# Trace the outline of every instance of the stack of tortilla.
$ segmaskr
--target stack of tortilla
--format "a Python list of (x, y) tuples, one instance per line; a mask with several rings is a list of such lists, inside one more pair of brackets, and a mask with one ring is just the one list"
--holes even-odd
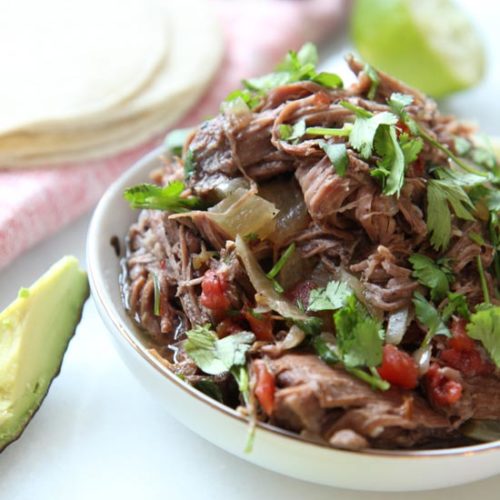
[(89, 0), (74, 2), (63, 0), (18, 0), (1, 4), (0, 12), (0, 167), (14, 167), (58, 164), (109, 155), (134, 146), (163, 131), (197, 101), (214, 75), (222, 58), (222, 42), (220, 32), (209, 5), (201, 0)]

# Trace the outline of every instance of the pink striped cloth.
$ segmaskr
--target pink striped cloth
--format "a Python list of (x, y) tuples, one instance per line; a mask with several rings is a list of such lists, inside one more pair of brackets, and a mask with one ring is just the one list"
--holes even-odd
[[(50, 168), (0, 170), (0, 269), (24, 251), (63, 227), (94, 206), (110, 183), (142, 156), (158, 144), (165, 134), (160, 135), (143, 144), (109, 157)], [(254, 76), (270, 70), (289, 48), (297, 48), (306, 40), (318, 41), (333, 33), (343, 16), (347, 0), (281, 0), (260, 2), (244, 1), (234, 2), (218, 0), (213, 4), (220, 18), (225, 37), (226, 53), (217, 77), (203, 98), (178, 125), (191, 125), (216, 111), (220, 102), (230, 90), (237, 88), (242, 77)]]

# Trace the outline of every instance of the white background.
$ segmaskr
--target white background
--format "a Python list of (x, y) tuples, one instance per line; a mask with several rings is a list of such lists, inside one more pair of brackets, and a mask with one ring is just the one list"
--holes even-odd
[[(145, 391), (121, 362), (97, 313), (93, 301), (89, 300), (76, 336), (69, 346), (61, 374), (54, 382), (43, 405), (20, 439), (0, 454), (0, 496), (1, 500), (116, 499), (256, 499), (281, 498), (289, 500), (302, 499), (377, 500), (402, 498), (402, 494), (362, 493), (317, 486), (281, 476), (249, 464), (222, 451), (198, 437), (169, 416), (164, 407)], [(499, 8), (495, 2), (467, 2), (466, 7), (478, 25), (489, 50), (490, 71), (484, 83), (479, 87), (456, 97), (445, 103), (445, 107), (459, 115), (477, 119), (485, 132), (500, 135), (499, 115), (500, 63)], [(28, 285), (64, 254), (73, 254), (85, 262), (85, 238), (90, 216), (88, 215), (21, 257), (0, 274), (0, 308), (5, 307), (15, 296), (20, 286)], [(500, 476), (485, 481), (441, 491), (403, 494), (407, 500), (452, 498), (456, 500), (479, 498), (486, 500), (500, 498)], [(327, 55), (338, 49), (346, 50), (345, 42), (336, 42), (323, 52)], [(339, 56), (331, 56), (329, 66), (339, 67)]]

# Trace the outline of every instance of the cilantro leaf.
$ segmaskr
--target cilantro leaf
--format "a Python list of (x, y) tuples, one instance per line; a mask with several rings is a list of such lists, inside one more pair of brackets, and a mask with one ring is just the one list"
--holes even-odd
[(308, 135), (333, 136), (344, 137), (348, 137), (350, 134), (352, 129), (352, 125), (348, 123), (345, 123), (342, 128), (315, 127), (307, 127), (305, 133)]
[(333, 73), (325, 72), (321, 72), (313, 77), (312, 81), (328, 88), (336, 89), (337, 88), (343, 88), (343, 82), (339, 75)]
[(320, 147), (324, 150), (333, 166), (337, 174), (342, 177), (345, 176), (349, 163), (349, 159), (347, 154), (347, 150), (345, 144), (341, 143), (335, 144), (327, 143), (323, 143)]
[(404, 183), (405, 165), (404, 155), (398, 142), (396, 134), (396, 130), (394, 126), (381, 125), (376, 133), (374, 143), (376, 152), (383, 158), (377, 164), (377, 168), (372, 170), (371, 174), (382, 181), (383, 189), (383, 193), (388, 196), (395, 194), (399, 196), (400, 191)]
[(474, 220), (470, 212), (474, 207), (469, 198), (461, 186), (457, 185), (452, 182), (444, 180), (431, 179), (428, 183), (427, 194), (427, 225), (431, 235), (430, 242), (436, 250), (446, 249), (451, 237), (451, 213), (448, 203), (451, 205), (457, 217), (467, 220)]
[(250, 348), (255, 339), (254, 334), (249, 332), (241, 332), (230, 335), (222, 339), (218, 339), (217, 335), (211, 329), (209, 323), (201, 326), (199, 325), (186, 333), (187, 339), (184, 343), (184, 349), (188, 355), (203, 372), (212, 375), (218, 375), (229, 371), (235, 366), (244, 365), (246, 361), (246, 353)]
[(394, 92), (391, 95), (388, 101), (388, 105), (395, 114), (400, 115), (404, 111), (406, 107), (412, 104), (414, 99), (411, 95)]
[(186, 179), (188, 179), (194, 172), (196, 168), (196, 162), (193, 150), (189, 149), (188, 149), (185, 155), (184, 160), (184, 174)]
[(306, 132), (306, 124), (304, 119), (301, 120), (294, 124), (293, 126), (288, 124), (280, 124), (279, 129), (280, 139), (290, 142), (298, 139), (302, 137)]
[(306, 42), (298, 52), (290, 51), (282, 62), (277, 65), (275, 72), (259, 77), (243, 80), (243, 84), (246, 90), (252, 92), (256, 92), (261, 94), (279, 86), (295, 82), (306, 80), (310, 80), (330, 88), (340, 88), (344, 85), (341, 79), (338, 75), (324, 72), (317, 74), (316, 67), (318, 60), (317, 50), (314, 44)]
[(433, 301), (441, 300), (448, 294), (449, 288), (449, 283), (453, 276), (448, 268), (444, 269), (428, 257), (420, 254), (415, 254), (408, 258), (413, 267), (413, 271), (412, 276), (418, 280), (422, 284), (431, 290), (430, 296)]
[(336, 331), (337, 344), (341, 354), (342, 359), (346, 367), (351, 368), (364, 366), (373, 367), (378, 366), (382, 361), (383, 335), (383, 331), (379, 322), (367, 314), (357, 300), (353, 294), (347, 300), (345, 306), (334, 314), (334, 319)]
[(472, 315), (470, 323), (467, 326), (468, 335), (472, 338), (480, 341), (497, 367), (500, 367), (500, 306), (494, 306), (479, 311)]
[(335, 281), (330, 281), (325, 288), (312, 290), (310, 294), (308, 310), (313, 311), (334, 310), (345, 306), (348, 299), (352, 294), (352, 290), (350, 288), (345, 282)]
[(219, 386), (212, 380), (205, 378), (207, 379), (202, 379), (194, 383), (193, 386), (197, 389), (218, 402), (223, 403), (223, 397), (222, 392)]
[(365, 64), (364, 69), (365, 73), (371, 81), (371, 85), (367, 94), (368, 99), (372, 100), (376, 97), (376, 93), (380, 83), (380, 79), (378, 74), (376, 70), (371, 66), (369, 64)]
[(415, 291), (413, 301), (415, 309), (415, 313), (418, 320), (421, 324), (427, 327), (428, 333), (424, 342), (428, 344), (434, 335), (441, 335), (450, 336), (450, 332), (444, 323), (437, 309), (430, 303), (419, 293)]
[(448, 321), (451, 316), (456, 313), (466, 319), (470, 319), (470, 313), (467, 302), (464, 295), (459, 293), (449, 292), (448, 295), (448, 302), (442, 311), (442, 316), (443, 322)]
[(288, 260), (292, 255), (295, 251), (296, 246), (294, 242), (288, 246), (288, 247), (282, 254), (279, 259), (269, 272), (265, 275), (269, 278), (272, 279), (276, 277), (282, 269)]
[(350, 143), (354, 149), (358, 151), (364, 159), (368, 159), (372, 154), (374, 140), (376, 132), (381, 125), (394, 125), (398, 120), (397, 116), (388, 112), (383, 112), (373, 115), (371, 113), (369, 117), (358, 114), (355, 121), (351, 132), (349, 138)]
[(334, 365), (341, 362), (341, 361), (337, 353), (330, 347), (322, 336), (315, 336), (312, 342), (314, 348), (319, 357), (327, 364)]
[(423, 143), (422, 139), (418, 137), (412, 139), (407, 133), (402, 133), (399, 137), (399, 141), (404, 157), (405, 165), (408, 165), (416, 161), (423, 147)]
[(164, 143), (166, 147), (172, 154), (180, 157), (185, 143), (189, 135), (193, 132), (194, 128), (186, 128), (182, 129), (178, 129), (174, 130), (166, 135)]
[(134, 208), (164, 210), (175, 212), (183, 212), (200, 206), (201, 202), (199, 198), (193, 196), (184, 198), (181, 195), (185, 188), (184, 182), (176, 180), (164, 187), (151, 184), (140, 184), (127, 189), (124, 193), (124, 198), (130, 203), (130, 207)]
[(221, 111), (225, 112), (232, 107), (231, 104), (238, 101), (243, 102), (251, 111), (260, 105), (262, 101), (262, 95), (258, 93), (252, 92), (247, 89), (238, 89), (230, 92), (221, 105)]

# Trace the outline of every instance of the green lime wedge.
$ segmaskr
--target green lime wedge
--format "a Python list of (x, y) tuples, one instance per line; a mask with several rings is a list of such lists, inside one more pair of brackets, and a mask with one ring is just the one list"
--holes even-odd
[(355, 47), (366, 62), (408, 83), (437, 98), (468, 88), (478, 83), (484, 72), (485, 60), (483, 46), (475, 30), (464, 13), (450, 0), (355, 0), (351, 21), (351, 34)]

